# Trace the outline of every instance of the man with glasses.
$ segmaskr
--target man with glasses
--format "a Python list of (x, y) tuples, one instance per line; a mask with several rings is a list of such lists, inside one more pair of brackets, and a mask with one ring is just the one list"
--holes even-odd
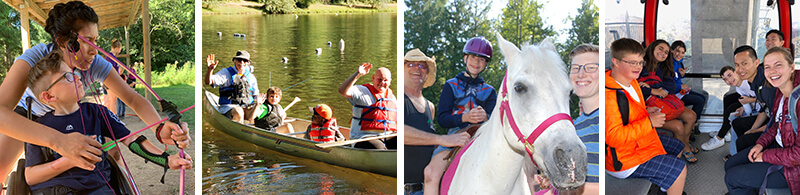
[(405, 111), (404, 115), (405, 175), (404, 186), (405, 194), (409, 194), (418, 195), (422, 194), (424, 178), (424, 169), (431, 160), (432, 153), (437, 145), (442, 145), (452, 147), (465, 145), (470, 136), (465, 132), (449, 135), (440, 135), (435, 132), (433, 121), (435, 110), (434, 104), (423, 97), (421, 89), (431, 86), (435, 83), (436, 69), (435, 58), (429, 58), (418, 49), (413, 49), (405, 54), (404, 61), (404, 70), (405, 74), (404, 85), (404, 107)]
[(233, 57), (234, 66), (226, 68), (212, 75), (212, 73), (219, 61), (215, 61), (215, 54), (210, 54), (207, 58), (207, 71), (204, 80), (204, 84), (214, 87), (219, 87), (219, 111), (233, 120), (242, 123), (253, 123), (254, 113), (261, 102), (255, 101), (259, 92), (255, 76), (253, 76), (250, 64), (250, 54), (246, 51), (242, 50), (237, 52), (235, 57)]
[(574, 121), (576, 132), (586, 147), (587, 151), (587, 158), (588, 166), (585, 184), (584, 193), (595, 194), (599, 194), (599, 108), (599, 75), (598, 71), (599, 67), (599, 46), (590, 44), (581, 44), (572, 50), (569, 54), (571, 60), (569, 77), (574, 90), (574, 94), (580, 98), (580, 115)]

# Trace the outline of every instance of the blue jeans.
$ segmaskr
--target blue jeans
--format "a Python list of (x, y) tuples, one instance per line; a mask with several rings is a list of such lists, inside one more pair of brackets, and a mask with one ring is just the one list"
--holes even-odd
[(117, 114), (116, 112), (117, 117), (121, 119), (124, 118), (125, 112), (125, 107), (126, 107), (125, 103), (118, 98), (117, 101)]

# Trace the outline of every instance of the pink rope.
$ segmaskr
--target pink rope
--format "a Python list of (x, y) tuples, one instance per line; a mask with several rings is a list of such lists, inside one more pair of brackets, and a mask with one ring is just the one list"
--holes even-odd
[(80, 35), (77, 35), (77, 37), (87, 43), (91, 46), (95, 48), (102, 53), (110, 58), (121, 67), (122, 67), (130, 73), (132, 73), (137, 80), (142, 81), (142, 84), (144, 84), (146, 89), (150, 91), (156, 98), (158, 100), (162, 100), (159, 95), (155, 93), (151, 86), (147, 83), (130, 68), (118, 60), (115, 56), (100, 48), (100, 47), (89, 41)]

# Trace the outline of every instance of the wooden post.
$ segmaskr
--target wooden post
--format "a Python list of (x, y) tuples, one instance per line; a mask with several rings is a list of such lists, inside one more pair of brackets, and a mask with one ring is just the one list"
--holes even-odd
[[(145, 82), (149, 83), (152, 87), (151, 76), (151, 65), (150, 30), (150, 26), (151, 20), (150, 22), (149, 5), (149, 0), (144, 0), (142, 4), (143, 32), (143, 49), (144, 59)], [(145, 98), (152, 102), (151, 97), (149, 93), (145, 93)]]
[(21, 29), (20, 27), (21, 33), (21, 38), (22, 50), (24, 51), (30, 48), (30, 31), (29, 20), (28, 5), (27, 7), (24, 3), (19, 5), (20, 15)]
[(130, 62), (130, 46), (129, 37), (128, 26), (124, 26), (124, 30), (125, 34), (124, 33), (125, 43), (125, 53), (129, 55), (128, 56), (126, 59), (126, 65), (127, 65), (133, 69), (133, 67), (131, 63)]

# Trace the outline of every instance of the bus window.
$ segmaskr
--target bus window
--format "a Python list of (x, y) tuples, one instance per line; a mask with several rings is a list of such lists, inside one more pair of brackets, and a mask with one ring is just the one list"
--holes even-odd
[(644, 38), (643, 30), (644, 31), (643, 19), (644, 15), (644, 5), (638, 1), (606, 1), (606, 7), (604, 13), (606, 13), (605, 30), (606, 35), (605, 38), (605, 60), (606, 68), (610, 68), (611, 60), (609, 53), (610, 49), (610, 44), (614, 41), (621, 38), (630, 38), (642, 42)]
[(758, 8), (754, 14), (757, 17), (756, 26), (754, 26), (755, 32), (754, 42), (753, 46), (758, 54), (759, 59), (763, 60), (763, 57), (767, 50), (765, 45), (766, 37), (767, 32), (773, 29), (779, 29), (779, 21), (778, 10), (776, 6), (776, 3), (771, 6), (767, 6), (767, 0), (760, 0), (758, 4)]

